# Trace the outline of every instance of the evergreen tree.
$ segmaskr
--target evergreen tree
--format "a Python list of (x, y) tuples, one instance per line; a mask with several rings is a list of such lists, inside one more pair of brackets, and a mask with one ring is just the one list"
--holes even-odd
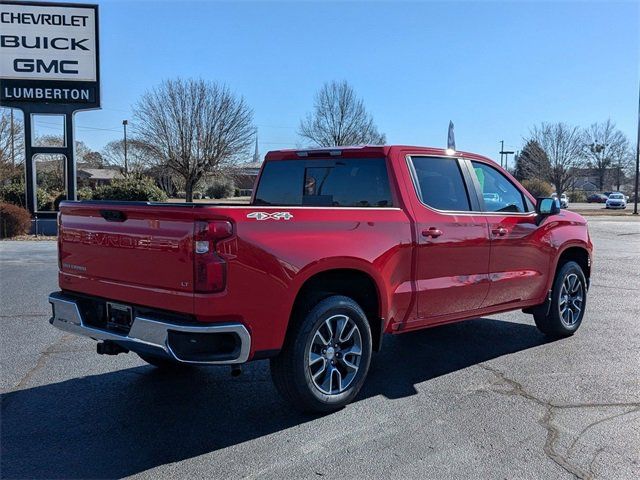
[(544, 178), (544, 173), (550, 169), (550, 163), (548, 157), (537, 141), (533, 140), (528, 140), (516, 159), (513, 175), (519, 181), (530, 179), (535, 179)]

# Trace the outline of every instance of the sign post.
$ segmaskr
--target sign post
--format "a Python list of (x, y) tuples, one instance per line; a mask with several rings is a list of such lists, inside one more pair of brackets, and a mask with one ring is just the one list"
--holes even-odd
[[(39, 154), (61, 154), (65, 156), (65, 182), (67, 199), (76, 199), (76, 165), (74, 155), (75, 146), (73, 121), (75, 111), (100, 108), (99, 44), (98, 39), (98, 5), (39, 2), (11, 0), (0, 0), (0, 106), (21, 109), (24, 113), (26, 206), (32, 214), (37, 213), (35, 156)], [(33, 116), (40, 114), (55, 114), (64, 116), (64, 143), (62, 147), (34, 146)]]

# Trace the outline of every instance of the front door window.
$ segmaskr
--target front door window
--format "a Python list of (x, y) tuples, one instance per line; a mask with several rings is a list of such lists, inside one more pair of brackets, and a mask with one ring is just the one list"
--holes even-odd
[(478, 181), (481, 191), (485, 207), (485, 211), (491, 212), (522, 213), (528, 212), (523, 195), (517, 187), (506, 177), (495, 169), (486, 164), (478, 162), (472, 161), (472, 166)]

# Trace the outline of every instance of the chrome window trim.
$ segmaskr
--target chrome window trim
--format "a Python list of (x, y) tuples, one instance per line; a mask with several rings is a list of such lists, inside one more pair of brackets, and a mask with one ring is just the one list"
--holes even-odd
[[(464, 159), (463, 157), (431, 154), (415, 154), (407, 153), (405, 155), (405, 159), (410, 176), (412, 181), (414, 193), (419, 203), (430, 211), (440, 214), (447, 215), (454, 215), (458, 216), (462, 215), (471, 216), (477, 216), (478, 212), (471, 210), (466, 211), (450, 210), (443, 210), (437, 209), (429, 205), (424, 202), (420, 193), (421, 191), (416, 177), (416, 173), (411, 158), (414, 157), (439, 158), (450, 158), (458, 163), (458, 168), (460, 168), (459, 161)], [(469, 204), (471, 209), (471, 201), (469, 187), (467, 184), (462, 171), (460, 169), (460, 174), (467, 193)]]
[[(414, 193), (419, 203), (430, 211), (440, 214), (452, 216), (481, 216), (483, 215), (492, 216), (534, 217), (537, 215), (535, 211), (527, 212), (492, 212), (481, 210), (460, 211), (456, 210), (440, 210), (430, 206), (423, 201), (419, 192), (419, 187), (415, 175), (415, 171), (410, 157), (446, 158), (450, 158), (459, 162), (469, 162), (469, 166), (472, 161), (479, 161), (468, 157), (454, 155), (451, 156), (443, 155), (416, 153), (417, 154), (406, 153), (405, 160), (412, 181)], [(467, 181), (462, 171), (461, 172), (467, 193), (470, 196), (471, 195), (470, 188), (473, 188), (474, 195), (478, 193), (476, 185), (468, 186)], [(515, 185), (514, 186), (524, 197), (524, 193)], [(471, 197), (469, 201), (471, 205)]]
[[(230, 206), (221, 206), (218, 208), (228, 208), (263, 209), (317, 209), (347, 210), (381, 210), (385, 211), (394, 210), (402, 210), (401, 208), (396, 206), (384, 207), (345, 207), (323, 206), (308, 206), (286, 205), (262, 205), (244, 204), (246, 205)], [(216, 207), (213, 204), (209, 206)]]

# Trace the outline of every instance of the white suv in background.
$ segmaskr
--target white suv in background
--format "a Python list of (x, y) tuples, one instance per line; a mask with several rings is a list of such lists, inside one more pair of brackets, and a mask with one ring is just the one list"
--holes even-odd
[(614, 209), (618, 208), (625, 209), (626, 207), (626, 199), (624, 193), (614, 192), (609, 195), (605, 206), (608, 210), (610, 208)]
[(560, 207), (566, 209), (569, 207), (569, 200), (568, 196), (564, 193), (558, 197), (557, 193), (555, 192), (551, 194), (552, 197), (558, 199), (560, 203)]

